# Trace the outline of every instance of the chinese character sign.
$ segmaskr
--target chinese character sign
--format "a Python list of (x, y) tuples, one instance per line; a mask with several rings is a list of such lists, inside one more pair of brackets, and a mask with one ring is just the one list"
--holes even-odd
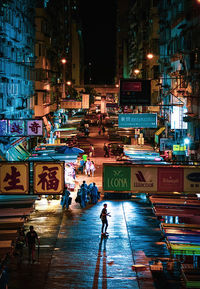
[(29, 167), (28, 163), (1, 163), (0, 166), (0, 194), (28, 194), (29, 192)]
[(64, 163), (50, 163), (46, 162), (44, 163), (34, 163), (34, 193), (37, 194), (60, 194), (63, 192), (64, 184)]
[(43, 134), (43, 124), (42, 120), (28, 120), (27, 123), (27, 134), (31, 136), (31, 135), (34, 136), (42, 136)]
[(8, 124), (9, 135), (14, 136), (24, 136), (25, 134), (25, 121), (23, 120), (10, 120), (9, 119)]
[(6, 136), (7, 134), (7, 120), (0, 120), (0, 136)]

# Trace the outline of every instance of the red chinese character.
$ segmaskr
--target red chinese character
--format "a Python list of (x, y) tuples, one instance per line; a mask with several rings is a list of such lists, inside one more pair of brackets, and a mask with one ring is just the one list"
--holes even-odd
[(23, 131), (22, 127), (20, 127), (20, 124), (14, 123), (11, 125), (11, 133), (15, 133), (15, 132), (19, 134), (21, 134)]
[(59, 183), (59, 181), (56, 177), (57, 172), (56, 172), (58, 169), (58, 167), (56, 167), (48, 168), (47, 166), (43, 166), (43, 172), (39, 175), (37, 176), (41, 179), (40, 180), (37, 185), (43, 184), (42, 185), (42, 190), (50, 190), (52, 189), (56, 191), (58, 187)]
[(19, 182), (20, 184), (20, 179), (18, 177), (22, 176), (21, 175), (19, 171), (17, 171), (17, 168), (13, 166), (11, 166), (11, 174), (7, 173), (6, 176), (3, 181), (8, 183), (9, 186), (5, 186), (4, 188), (6, 191), (15, 190), (24, 190), (24, 186), (22, 185), (18, 185)]
[(37, 122), (33, 122), (29, 127), (33, 133), (34, 132), (36, 134), (38, 134), (38, 128), (40, 128), (40, 126)]

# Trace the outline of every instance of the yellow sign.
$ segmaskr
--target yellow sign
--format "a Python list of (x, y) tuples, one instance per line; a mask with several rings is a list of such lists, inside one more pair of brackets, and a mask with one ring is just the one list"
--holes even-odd
[(24, 162), (23, 163), (15, 162), (10, 163), (4, 162), (6, 163), (0, 163), (0, 194), (28, 194), (29, 192), (29, 164)]
[(34, 194), (62, 194), (64, 187), (64, 162), (54, 163), (50, 162), (47, 162), (43, 163), (34, 163)]
[(173, 151), (185, 151), (186, 150), (186, 146), (184, 145), (173, 145)]

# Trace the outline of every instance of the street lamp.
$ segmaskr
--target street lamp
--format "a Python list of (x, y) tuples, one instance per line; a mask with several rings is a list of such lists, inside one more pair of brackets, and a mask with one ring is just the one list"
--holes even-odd
[(152, 53), (148, 53), (147, 56), (148, 59), (153, 59), (154, 55)]
[(65, 89), (65, 85), (66, 77), (65, 78), (66, 69), (65, 64), (66, 66), (67, 61), (64, 57), (63, 59), (62, 57), (61, 62), (63, 65), (63, 74), (62, 72), (63, 76), (62, 74), (63, 79), (62, 94), (62, 98), (65, 99), (66, 97)]

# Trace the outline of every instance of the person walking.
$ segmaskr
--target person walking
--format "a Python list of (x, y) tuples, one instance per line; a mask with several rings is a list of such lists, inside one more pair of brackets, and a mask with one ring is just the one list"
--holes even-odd
[(95, 183), (94, 182), (90, 189), (91, 200), (92, 204), (96, 204), (97, 203), (99, 198), (98, 195), (98, 189)]
[(105, 142), (104, 145), (104, 157), (109, 157), (109, 149), (107, 145), (106, 144)]
[(85, 164), (85, 174), (87, 177), (87, 174), (90, 178), (91, 163), (90, 159), (88, 159)]
[[(107, 211), (107, 204), (105, 204), (104, 203), (103, 208), (101, 212), (100, 217), (102, 221), (102, 226), (101, 231), (102, 235), (107, 234), (109, 233), (107, 233), (108, 223), (107, 216), (111, 216), (110, 215)], [(104, 228), (105, 226), (105, 230), (104, 232)]]
[(82, 157), (82, 158), (84, 162), (85, 163), (86, 163), (88, 155), (87, 154), (83, 154)]
[(82, 208), (85, 208), (87, 201), (87, 197), (88, 187), (85, 181), (83, 181), (83, 182), (80, 189), (81, 197), (81, 202), (80, 204)]
[(98, 127), (98, 133), (100, 137), (101, 134), (101, 126)]
[(95, 166), (94, 161), (91, 161), (90, 167), (90, 171), (93, 178), (94, 177), (94, 173), (96, 169)]
[(65, 188), (63, 193), (62, 196), (61, 201), (62, 209), (64, 209), (66, 207), (67, 210), (69, 207), (69, 202), (70, 190), (69, 192), (68, 188)]
[(89, 157), (94, 157), (94, 148), (93, 144), (90, 144), (89, 153)]
[(31, 259), (33, 264), (36, 260), (35, 259), (36, 241), (36, 239), (39, 246), (40, 242), (36, 231), (35, 231), (33, 226), (31, 226), (29, 227), (30, 231), (28, 233), (27, 231), (26, 238), (26, 246), (28, 246), (28, 250), (29, 261), (30, 263)]
[(102, 126), (102, 131), (104, 137), (105, 132), (105, 128), (106, 127)]

